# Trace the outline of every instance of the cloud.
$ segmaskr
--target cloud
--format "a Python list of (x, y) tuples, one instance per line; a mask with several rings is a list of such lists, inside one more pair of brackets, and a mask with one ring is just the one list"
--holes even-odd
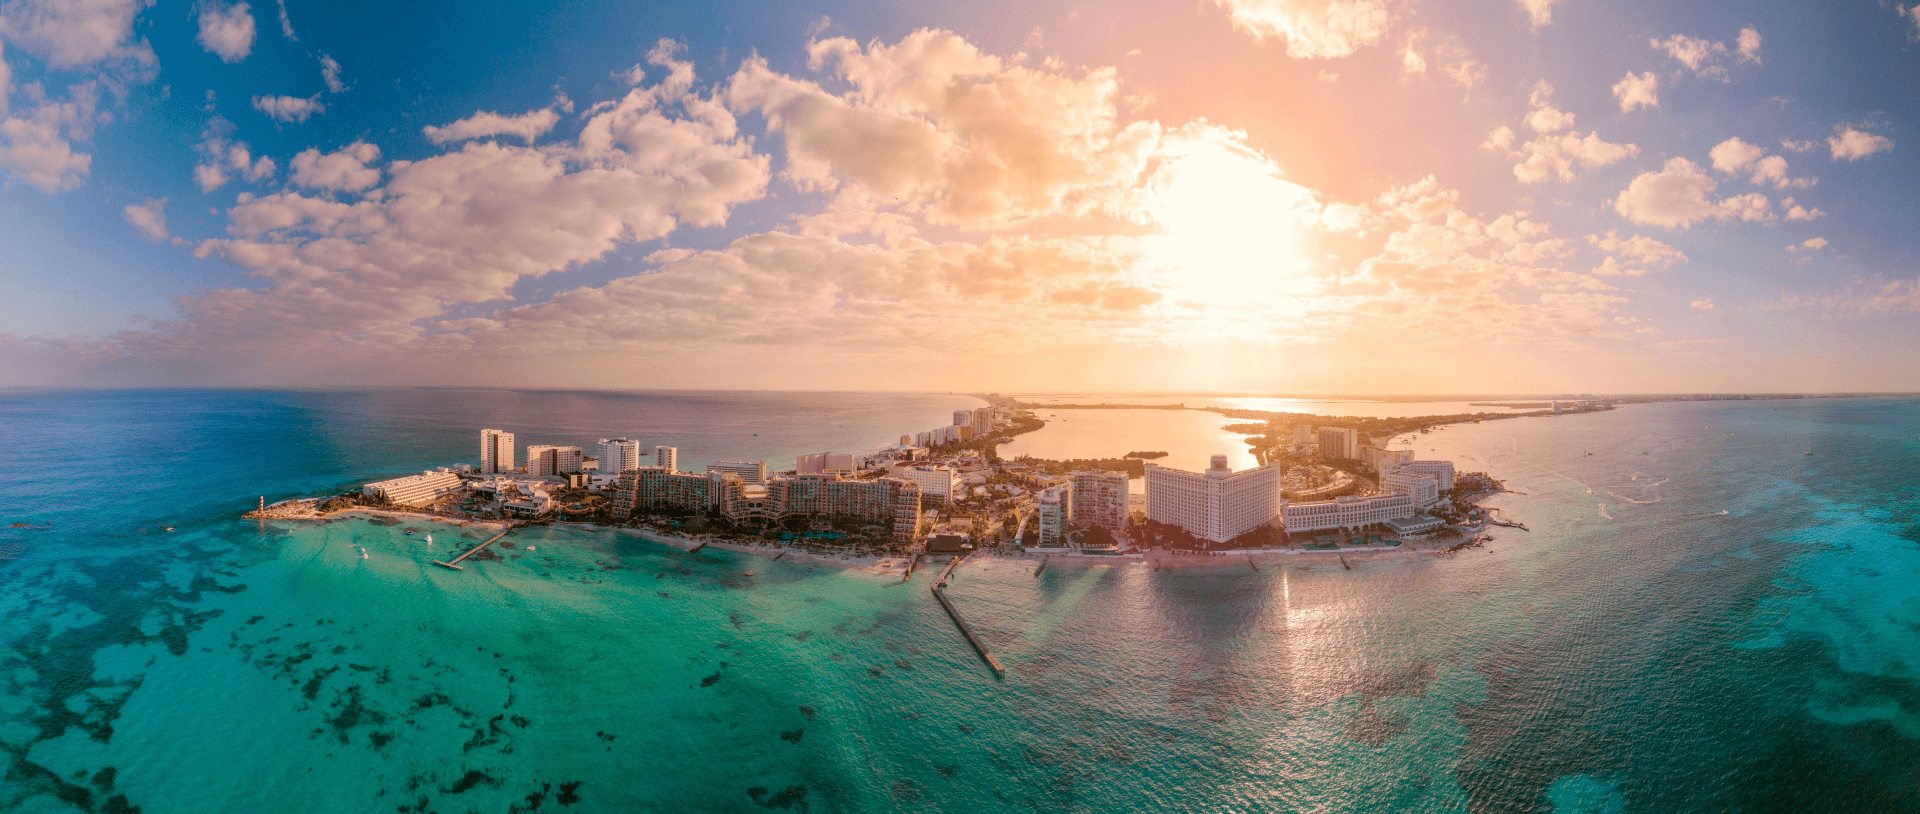
[(1285, 39), (1288, 56), (1298, 59), (1347, 57), (1363, 47), (1376, 43), (1387, 29), (1391, 19), (1384, 0), (1216, 0), (1217, 4), (1227, 8), (1234, 26), (1259, 40), (1271, 37)]
[[(1679, 34), (1675, 34), (1663, 39), (1648, 39), (1650, 47), (1665, 54), (1699, 76), (1719, 79), (1724, 82), (1731, 80), (1727, 67), (1721, 61), (1730, 53), (1727, 44)], [(1762, 39), (1757, 30), (1750, 26), (1740, 30), (1735, 42), (1735, 65), (1750, 63), (1759, 64)]]
[(1825, 212), (1816, 208), (1810, 210), (1795, 203), (1795, 198), (1788, 197), (1781, 201), (1782, 208), (1786, 210), (1785, 219), (1789, 221), (1810, 221), (1826, 216)]
[(357, 192), (378, 184), (381, 177), (380, 170), (366, 166), (380, 157), (378, 146), (363, 142), (356, 142), (333, 152), (323, 154), (316, 148), (310, 148), (296, 155), (291, 162), (291, 182), (308, 188), (349, 192)]
[(284, 37), (289, 40), (293, 40), (297, 41), (297, 37), (291, 23), (286, 4), (286, 0), (277, 0), (278, 10), (278, 18), (282, 31)]
[(1766, 197), (1757, 193), (1732, 196), (1715, 202), (1710, 196), (1718, 184), (1694, 163), (1684, 158), (1669, 158), (1661, 171), (1644, 173), (1634, 178), (1614, 202), (1615, 212), (1635, 223), (1658, 226), (1669, 229), (1685, 228), (1698, 221), (1709, 220), (1763, 221), (1771, 218), (1771, 205)]
[(876, 42), (864, 48), (845, 38), (816, 41), (808, 46), (812, 70), (829, 71), (849, 89), (832, 93), (813, 82), (773, 72), (762, 58), (749, 58), (728, 82), (724, 96), (730, 110), (764, 116), (768, 132), (780, 136), (786, 159), (785, 178), (801, 189), (831, 193), (846, 206), (893, 202), (936, 223), (981, 227), (1073, 214), (1114, 206), (1142, 171), (1162, 133), (1157, 122), (1118, 123), (1114, 102), (1120, 82), (1111, 67), (1086, 70), (1076, 76), (1056, 67), (1009, 65), (950, 32), (920, 29), (893, 45)]
[(1789, 151), (1798, 152), (1806, 152), (1812, 150), (1815, 146), (1815, 142), (1810, 140), (1804, 141), (1796, 141), (1789, 139), (1782, 139), (1781, 144), (1782, 148)]
[(1696, 300), (1690, 303), (1689, 307), (1694, 309), (1703, 310), (1713, 310), (1715, 306), (1711, 299), (1706, 299)]
[(1713, 167), (1723, 173), (1732, 174), (1737, 173), (1752, 165), (1765, 154), (1765, 149), (1748, 143), (1734, 136), (1720, 143), (1711, 149), (1709, 154)]
[(1491, 131), (1485, 141), (1480, 145), (1480, 149), (1492, 152), (1504, 153), (1510, 151), (1517, 137), (1512, 128), (1505, 125), (1499, 125)]
[(1514, 175), (1523, 184), (1539, 183), (1554, 178), (1564, 182), (1572, 181), (1575, 177), (1574, 168), (1576, 164), (1586, 167), (1603, 166), (1639, 154), (1637, 145), (1610, 143), (1591, 132), (1585, 138), (1574, 134), (1540, 136), (1527, 142), (1510, 156), (1521, 159), (1513, 168)]
[(1664, 52), (1671, 58), (1685, 65), (1688, 69), (1700, 72), (1711, 64), (1716, 55), (1725, 53), (1726, 49), (1724, 44), (1674, 33), (1665, 40), (1650, 39), (1649, 44), (1652, 48)]
[(166, 240), (169, 236), (163, 209), (168, 199), (163, 197), (158, 199), (150, 198), (141, 204), (131, 204), (124, 207), (122, 214), (124, 219), (148, 240), (158, 242)]
[(247, 2), (241, 2), (231, 6), (225, 6), (217, 0), (201, 0), (196, 7), (198, 18), (198, 32), (196, 39), (208, 52), (218, 55), (224, 63), (238, 63), (249, 55), (256, 36), (256, 27)]
[[(1588, 236), (1588, 242), (1598, 250), (1609, 254), (1602, 266), (1612, 273), (1639, 276), (1654, 267), (1668, 268), (1676, 261), (1687, 261), (1686, 255), (1674, 247), (1661, 241), (1636, 234), (1622, 239), (1615, 230), (1608, 230), (1604, 235), (1594, 234)], [(1632, 268), (1622, 268), (1616, 257), (1624, 259)], [(1597, 268), (1594, 273), (1604, 274)]]
[(196, 144), (195, 150), (201, 157), (194, 169), (194, 178), (203, 193), (212, 191), (237, 176), (253, 182), (259, 182), (272, 177), (278, 169), (276, 163), (269, 157), (254, 158), (247, 143), (235, 141), (230, 137), (236, 128), (231, 122), (220, 116), (214, 116), (202, 131), (200, 142)]
[(153, 4), (151, 0), (9, 0), (0, 4), (0, 31), (4, 31), (7, 39), (31, 54), (46, 59), (49, 68), (64, 70), (110, 61), (129, 63), (143, 70), (151, 70), (157, 63), (150, 45), (144, 40), (131, 43), (134, 18)]
[(1622, 112), (1629, 112), (1637, 108), (1658, 108), (1658, 77), (1649, 70), (1640, 74), (1628, 73), (1611, 88), (1619, 103)]
[(45, 98), (37, 83), (28, 86), (30, 107), (0, 119), (0, 170), (13, 180), (28, 184), (48, 194), (80, 187), (91, 170), (91, 154), (74, 151), (73, 142), (90, 140), (97, 115), (98, 92), (96, 82), (85, 82), (68, 87), (68, 100), (60, 101)]
[(1824, 248), (1828, 245), (1828, 241), (1821, 237), (1814, 237), (1797, 244), (1786, 247), (1786, 251), (1791, 252), (1803, 250), (1811, 252), (1818, 251)]
[[(1524, 211), (1473, 214), (1434, 176), (1352, 201), (1329, 202), (1291, 180), (1242, 133), (1205, 122), (1120, 122), (1118, 77), (1110, 70), (994, 57), (945, 32), (919, 31), (892, 42), (815, 41), (807, 69), (790, 76), (752, 58), (716, 86), (703, 86), (671, 46), (648, 54), (657, 81), (588, 107), (578, 135), (528, 144), (506, 139), (469, 141), (419, 160), (382, 161), (372, 143), (298, 154), (287, 189), (241, 192), (225, 212), (226, 235), (197, 244), (196, 255), (230, 262), (255, 280), (179, 299), (183, 319), (84, 345), (29, 343), (174, 380), (283, 381), (290, 371), (362, 379), (472, 369), (478, 360), (542, 377), (623, 371), (696, 354), (705, 368), (735, 370), (734, 361), (780, 368), (881, 358), (912, 366), (932, 353), (991, 353), (1013, 358), (1063, 344), (1209, 345), (1227, 338), (1302, 345), (1387, 324), (1440, 341), (1470, 318), (1483, 340), (1567, 347), (1651, 330), (1619, 312), (1625, 300), (1605, 278), (1570, 269), (1576, 246)], [(719, 227), (741, 205), (767, 196), (774, 159), (755, 146), (785, 153), (785, 182), (824, 200), (813, 212), (702, 251), (662, 244), (684, 226)], [(1679, 254), (1656, 240), (1608, 235), (1617, 262), (1654, 268)], [(529, 278), (585, 267), (603, 281), (525, 302)], [(202, 154), (222, 174), (235, 173), (231, 132), (216, 127)], [(630, 246), (648, 267), (624, 272), (608, 256)], [(763, 119), (768, 134), (757, 140), (741, 132), (735, 117)], [(1352, 243), (1351, 260), (1338, 260), (1318, 243)]]
[(325, 112), (324, 106), (317, 97), (305, 98), (285, 96), (253, 96), (252, 105), (255, 109), (280, 122), (304, 122), (312, 115)]
[(505, 116), (490, 111), (480, 112), (443, 127), (428, 125), (422, 131), (433, 144), (442, 145), (454, 142), (500, 135), (516, 136), (529, 145), (550, 129), (559, 121), (559, 114), (551, 109), (541, 109), (514, 116)]
[(1401, 65), (1404, 72), (1409, 75), (1424, 75), (1427, 69), (1427, 60), (1416, 50), (1416, 44), (1414, 38), (1409, 38), (1401, 53)]
[(342, 93), (348, 88), (340, 78), (341, 65), (329, 55), (321, 54), (319, 60), (322, 70), (322, 78), (330, 93)]
[(1836, 125), (1836, 134), (1826, 139), (1833, 160), (1853, 161), (1883, 151), (1892, 149), (1894, 143), (1886, 137), (1859, 129), (1854, 125)]
[(597, 260), (623, 244), (660, 239), (683, 225), (714, 226), (725, 222), (733, 206), (763, 197), (769, 175), (767, 158), (755, 154), (723, 107), (680, 86), (634, 88), (625, 97), (595, 109), (578, 140), (539, 147), (471, 141), (460, 150), (387, 165), (387, 181), (354, 195), (376, 171), (364, 165), (379, 156), (373, 145), (357, 143), (328, 155), (312, 150), (296, 160), (296, 183), (330, 190), (320, 197), (289, 191), (260, 196), (244, 193), (227, 213), (229, 237), (201, 242), (195, 254), (221, 257), (267, 282), (262, 288), (219, 289), (183, 302), (187, 323), (142, 341), (159, 343), (161, 350), (212, 347), (242, 358), (241, 348), (279, 348), (282, 357), (342, 343), (402, 344), (424, 336), (415, 321), (441, 316), (449, 306), (506, 298), (517, 281)]
[(1758, 65), (1761, 61), (1760, 52), (1763, 40), (1757, 29), (1751, 26), (1742, 29), (1737, 36), (1737, 61), (1741, 63), (1752, 62)]
[(1517, 4), (1527, 11), (1533, 28), (1537, 29), (1552, 23), (1552, 5), (1559, 0), (1514, 0)]
[(1574, 114), (1563, 112), (1552, 106), (1550, 99), (1554, 87), (1543, 79), (1537, 82), (1531, 91), (1530, 104), (1535, 108), (1526, 118), (1526, 124), (1537, 133), (1550, 133), (1571, 127), (1575, 119)]
[(1768, 310), (1819, 310), (1828, 318), (1852, 318), (1898, 316), (1920, 313), (1920, 278), (1908, 279), (1873, 278), (1859, 280), (1844, 289), (1827, 293), (1793, 294), (1762, 306)]

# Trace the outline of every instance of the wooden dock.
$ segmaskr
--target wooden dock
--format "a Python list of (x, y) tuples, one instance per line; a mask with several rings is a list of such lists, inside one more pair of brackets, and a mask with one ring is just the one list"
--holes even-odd
[(463, 570), (458, 563), (477, 553), (489, 545), (507, 535), (513, 527), (510, 521), (506, 528), (497, 535), (483, 542), (451, 561), (446, 562), (435, 560), (433, 564), (454, 570)]
[(1251, 569), (1256, 572), (1260, 571), (1260, 569), (1251, 556), (1247, 556), (1247, 561)]
[(905, 570), (902, 582), (910, 581), (913, 573), (916, 568), (918, 563), (923, 555), (923, 553), (916, 553)]
[(708, 541), (702, 541), (696, 546), (688, 551), (689, 554), (697, 554), (708, 545)]
[(962, 556), (954, 556), (943, 570), (936, 580), (936, 588), (941, 588), (945, 586), (948, 577), (961, 561)]
[(1042, 563), (1037, 567), (1033, 575), (1036, 578), (1045, 570), (1047, 563), (1050, 558), (1050, 555), (1044, 555)]

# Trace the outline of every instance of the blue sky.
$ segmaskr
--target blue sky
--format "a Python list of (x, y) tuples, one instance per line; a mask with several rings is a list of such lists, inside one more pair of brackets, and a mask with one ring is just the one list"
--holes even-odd
[(1226, 0), (1126, 3), (497, 4), (307, 3), (276, 3), (8, 0), (0, 3), (0, 213), (0, 383), (51, 385), (400, 383), (620, 387), (1235, 389), (1298, 392), (1920, 390), (1913, 149), (1920, 12), (1890, 4), (1595, 3), (1584, 0)]

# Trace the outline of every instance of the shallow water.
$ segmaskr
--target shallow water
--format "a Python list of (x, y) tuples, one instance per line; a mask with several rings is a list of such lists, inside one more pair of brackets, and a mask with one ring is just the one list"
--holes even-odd
[[(96, 463), (115, 439), (156, 438), (150, 457), (123, 470), (42, 465), (0, 486), (8, 514), (55, 521), (54, 531), (0, 531), (0, 760), (0, 810), (194, 812), (256, 808), (325, 811), (1340, 811), (1894, 811), (1920, 807), (1920, 684), (1920, 547), (1910, 480), (1920, 408), (1910, 401), (1646, 405), (1603, 414), (1454, 426), (1421, 442), (1522, 492), (1493, 500), (1533, 532), (1503, 531), (1487, 549), (1362, 564), (1154, 571), (1139, 565), (1031, 569), (984, 557), (957, 570), (949, 594), (1010, 670), (995, 681), (927, 592), (927, 586), (712, 549), (691, 555), (611, 531), (516, 530), (498, 554), (457, 573), (428, 564), (471, 540), (438, 526), (435, 544), (360, 518), (305, 525), (230, 519), (260, 489), (299, 491), (354, 469), (405, 468), (406, 455), (471, 454), (416, 441), (415, 426), (376, 403), (287, 411), (313, 395), (7, 394), (0, 441), (51, 463)], [(430, 424), (503, 424), (449, 409)]]

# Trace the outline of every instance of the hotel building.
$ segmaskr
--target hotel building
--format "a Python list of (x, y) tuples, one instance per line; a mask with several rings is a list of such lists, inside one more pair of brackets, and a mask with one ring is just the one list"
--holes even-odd
[(1333, 500), (1303, 503), (1285, 503), (1282, 508), (1285, 531), (1289, 534), (1335, 529), (1347, 529), (1358, 530), (1370, 525), (1411, 518), (1415, 513), (1414, 498), (1407, 494), (1389, 494), (1366, 497), (1341, 497)]
[(621, 438), (600, 439), (599, 443), (602, 451), (598, 465), (598, 472), (616, 474), (639, 467), (640, 446), (638, 441)]
[(1074, 511), (1075, 496), (1071, 486), (1059, 485), (1041, 491), (1037, 497), (1037, 548), (1057, 548), (1066, 546), (1068, 526)]
[(574, 446), (530, 445), (527, 449), (527, 475), (534, 477), (541, 477), (559, 475), (565, 473), (580, 473), (582, 465), (582, 453), (580, 447)]
[(492, 474), (509, 473), (515, 470), (515, 458), (514, 435), (510, 432), (494, 429), (482, 429), (481, 434), (481, 474)]
[(1389, 450), (1364, 445), (1360, 450), (1359, 460), (1379, 473), (1390, 473), (1400, 466), (1413, 462), (1413, 450)]
[(1177, 526), (1203, 540), (1222, 544), (1257, 528), (1277, 523), (1282, 518), (1282, 468), (1272, 463), (1236, 473), (1228, 468), (1226, 455), (1214, 455), (1206, 473), (1196, 473), (1146, 464), (1147, 515), (1150, 520)]
[(920, 492), (912, 482), (898, 479), (854, 480), (832, 475), (807, 475), (775, 478), (764, 484), (748, 483), (735, 472), (717, 471), (702, 475), (669, 472), (660, 467), (643, 467), (623, 474), (616, 486), (612, 509), (615, 516), (625, 518), (636, 512), (667, 510), (703, 512), (713, 510), (734, 523), (772, 523), (794, 515), (837, 517), (889, 525), (896, 540), (912, 541), (920, 531)]
[(1125, 526), (1128, 513), (1129, 481), (1127, 473), (1117, 471), (1073, 472), (1072, 479), (1073, 504), (1072, 509), (1072, 520), (1082, 525), (1098, 525), (1117, 532)]
[(850, 453), (824, 452), (801, 456), (795, 460), (795, 470), (800, 475), (816, 474), (852, 474), (856, 468), (854, 456)]
[(916, 484), (924, 498), (949, 503), (958, 498), (965, 484), (961, 473), (952, 468), (932, 466), (903, 466), (894, 468), (891, 473), (893, 477), (906, 479)]
[(1424, 461), (1416, 460), (1400, 465), (1402, 470), (1431, 475), (1435, 477), (1439, 491), (1443, 493), (1451, 491), (1455, 484), (1456, 471), (1454, 465), (1451, 461)]
[(1345, 428), (1320, 427), (1318, 431), (1318, 443), (1319, 453), (1323, 458), (1356, 459), (1359, 452), (1358, 433), (1355, 429)]
[(1388, 493), (1409, 495), (1413, 500), (1416, 510), (1427, 510), (1439, 501), (1438, 481), (1433, 475), (1416, 472), (1403, 468), (1383, 475), (1379, 479), (1381, 490)]
[(767, 465), (764, 460), (756, 462), (734, 462), (720, 461), (710, 462), (706, 468), (707, 473), (726, 472), (739, 475), (744, 482), (752, 484), (765, 484), (768, 478)]
[(653, 465), (670, 471), (677, 471), (677, 447), (665, 446), (655, 446)]
[(442, 497), (459, 492), (462, 488), (461, 479), (455, 473), (442, 471), (426, 471), (420, 474), (366, 484), (363, 488), (363, 494), (373, 497), (383, 498), (395, 504), (416, 507), (427, 505)]

